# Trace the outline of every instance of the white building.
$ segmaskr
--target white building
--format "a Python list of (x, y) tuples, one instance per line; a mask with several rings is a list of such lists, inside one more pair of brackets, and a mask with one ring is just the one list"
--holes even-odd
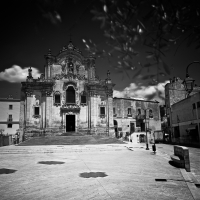
[(0, 98), (0, 130), (3, 130), (2, 133), (6, 135), (9, 134), (7, 135), (15, 134), (19, 128), (19, 124), (20, 108), (20, 99), (6, 98)]

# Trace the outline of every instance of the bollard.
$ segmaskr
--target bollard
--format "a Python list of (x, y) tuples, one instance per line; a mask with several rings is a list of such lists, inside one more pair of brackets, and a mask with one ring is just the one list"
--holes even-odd
[(154, 143), (152, 146), (152, 150), (153, 150), (155, 154), (156, 151), (156, 145)]

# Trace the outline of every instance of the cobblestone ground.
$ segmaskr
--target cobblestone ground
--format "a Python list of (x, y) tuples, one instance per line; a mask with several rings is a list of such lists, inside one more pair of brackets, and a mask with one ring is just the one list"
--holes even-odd
[(132, 150), (128, 149), (125, 144), (101, 145), (69, 146), (38, 146), (34, 147), (20, 146), (9, 146), (0, 148), (0, 200), (12, 200), (46, 199), (91, 200), (104, 200), (108, 199), (119, 200), (127, 199), (142, 200), (171, 200), (175, 199), (182, 200), (193, 200), (192, 195), (179, 169), (170, 165), (168, 160), (164, 157), (164, 153), (159, 153), (155, 155), (150, 151), (146, 151), (142, 146), (136, 146), (131, 148)]

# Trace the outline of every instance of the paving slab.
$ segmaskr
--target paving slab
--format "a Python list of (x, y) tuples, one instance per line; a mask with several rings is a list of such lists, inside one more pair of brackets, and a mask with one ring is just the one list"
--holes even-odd
[[(131, 146), (133, 150), (129, 150), (130, 144), (119, 144), (115, 145), (107, 145), (65, 146), (61, 147), (55, 146), (39, 146), (33, 147), (15, 146), (11, 146), (0, 148), (0, 169), (11, 169), (17, 171), (7, 174), (0, 170), (0, 190), (1, 200), (24, 199), (22, 200), (37, 199), (72, 199), (77, 200), (82, 199), (86, 200), (93, 199), (114, 199), (137, 199), (135, 200), (150, 199), (167, 199), (192, 200), (194, 199), (182, 174), (180, 169), (174, 167), (160, 154), (153, 155), (151, 151), (147, 151), (140, 145)], [(45, 152), (53, 152), (51, 153), (43, 153)], [(155, 179), (161, 180), (157, 182)], [(162, 181), (164, 178), (167, 181)]]

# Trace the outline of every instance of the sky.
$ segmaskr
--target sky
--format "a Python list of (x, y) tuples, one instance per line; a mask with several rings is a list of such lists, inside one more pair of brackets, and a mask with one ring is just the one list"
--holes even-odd
[[(21, 81), (25, 80), (28, 73), (28, 68), (31, 66), (33, 70), (33, 77), (36, 78), (43, 72), (45, 63), (44, 56), (50, 48), (53, 55), (57, 55), (62, 47), (68, 44), (71, 36), (72, 43), (82, 50), (84, 57), (89, 53), (85, 50), (85, 46), (82, 39), (91, 40), (97, 44), (101, 49), (108, 49), (104, 35), (103, 29), (100, 28), (100, 22), (92, 20), (93, 16), (91, 10), (93, 1), (76, 1), (72, 0), (66, 1), (57, 0), (56, 6), (47, 9), (49, 0), (37, 0), (33, 1), (29, 0), (19, 0), (17, 1), (5, 1), (2, 5), (3, 8), (0, 14), (1, 18), (0, 55), (1, 55), (0, 64), (0, 98), (5, 98), (12, 94), (14, 98), (20, 98)], [(134, 71), (130, 71), (122, 73), (118, 73), (111, 67), (107, 59), (99, 58), (96, 59), (96, 72), (101, 79), (106, 79), (107, 70), (110, 70), (112, 81), (116, 84), (114, 88), (114, 96), (119, 97), (128, 97), (126, 96), (151, 100), (155, 99), (163, 103), (164, 93), (164, 86), (172, 77), (177, 76), (184, 80), (186, 66), (193, 61), (200, 60), (199, 55), (200, 51), (196, 50), (194, 46), (188, 47), (182, 43), (175, 55), (176, 46), (166, 54), (165, 61), (171, 69), (171, 74), (163, 79), (155, 86), (145, 85), (140, 78), (140, 74), (133, 79)], [(200, 85), (199, 75), (200, 73), (200, 64), (193, 64), (189, 69), (190, 76), (194, 78), (197, 85)], [(136, 66), (138, 62), (145, 63), (145, 57), (139, 56), (135, 61)], [(156, 94), (158, 90), (162, 93), (162, 99), (158, 98)]]

